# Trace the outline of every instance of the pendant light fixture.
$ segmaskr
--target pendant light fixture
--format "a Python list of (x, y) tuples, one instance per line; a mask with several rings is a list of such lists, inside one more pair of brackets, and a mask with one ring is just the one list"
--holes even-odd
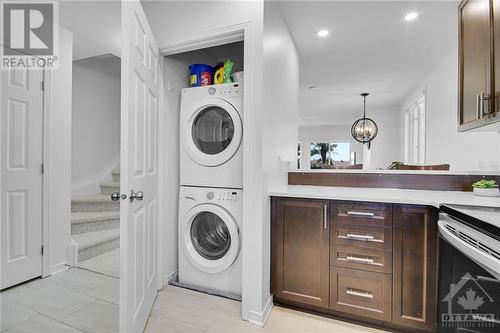
[(354, 122), (351, 128), (351, 134), (355, 140), (359, 142), (364, 144), (368, 144), (368, 149), (370, 149), (371, 141), (377, 136), (378, 132), (378, 127), (376, 123), (371, 119), (366, 117), (366, 97), (370, 94), (368, 93), (359, 94), (363, 97), (363, 117)]

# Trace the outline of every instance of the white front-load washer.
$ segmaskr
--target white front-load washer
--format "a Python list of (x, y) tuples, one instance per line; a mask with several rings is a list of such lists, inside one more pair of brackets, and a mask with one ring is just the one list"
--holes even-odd
[(240, 83), (230, 83), (217, 85), (187, 88), (183, 89), (181, 96), (180, 119), (180, 184), (186, 186), (199, 186), (242, 189), (242, 159), (243, 115), (242, 111), (243, 103), (243, 89)]
[(179, 263), (178, 282), (182, 285), (199, 290), (239, 299), (241, 298), (242, 269), (242, 262), (240, 253), (241, 245), (242, 195), (242, 190), (230, 189), (187, 187), (181, 186), (179, 196), (179, 226), (178, 231)]

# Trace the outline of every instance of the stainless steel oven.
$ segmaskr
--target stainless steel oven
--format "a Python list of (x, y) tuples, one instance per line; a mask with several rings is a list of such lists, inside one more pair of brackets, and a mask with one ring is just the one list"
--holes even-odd
[(500, 332), (500, 209), (496, 208), (450, 205), (442, 205), (438, 225), (440, 234), (439, 243), (438, 300), (438, 332), (461, 332), (466, 333), (480, 332), (484, 333), (495, 332)]

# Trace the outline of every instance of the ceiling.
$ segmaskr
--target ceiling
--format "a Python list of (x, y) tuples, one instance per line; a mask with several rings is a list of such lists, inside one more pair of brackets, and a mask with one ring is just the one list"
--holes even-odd
[(117, 0), (101, 1), (67, 1), (59, 1), (59, 21), (61, 26), (73, 32), (73, 56), (75, 60), (107, 54), (113, 54), (119, 57), (121, 48), (121, 2)]
[[(278, 3), (283, 17), (296, 44), (300, 58), (300, 125), (348, 124), (360, 117), (362, 110), (362, 100), (359, 94), (366, 91), (370, 93), (368, 100), (368, 109), (399, 109), (404, 99), (439, 62), (444, 55), (457, 45), (457, 1), (283, 1)], [(410, 22), (404, 21), (404, 16), (411, 11), (419, 12), (419, 18)], [(322, 29), (328, 29), (330, 33), (326, 38), (317, 37), (317, 32)], [(311, 86), (318, 86), (313, 90), (307, 89)]]

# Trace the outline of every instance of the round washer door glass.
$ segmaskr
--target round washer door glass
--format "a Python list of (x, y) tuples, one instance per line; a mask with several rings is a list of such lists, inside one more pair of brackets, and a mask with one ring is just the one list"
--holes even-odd
[(193, 220), (191, 225), (190, 232), (191, 240), (194, 248), (199, 255), (208, 260), (217, 260), (223, 258), (229, 250), (231, 246), (231, 237), (228, 228), (222, 218), (212, 212), (204, 211), (196, 215)]
[(234, 136), (235, 126), (233, 120), (228, 112), (219, 106), (209, 106), (199, 112), (192, 124), (192, 139), (197, 148), (202, 152), (209, 155), (215, 155), (220, 153), (226, 149), (230, 144)]

